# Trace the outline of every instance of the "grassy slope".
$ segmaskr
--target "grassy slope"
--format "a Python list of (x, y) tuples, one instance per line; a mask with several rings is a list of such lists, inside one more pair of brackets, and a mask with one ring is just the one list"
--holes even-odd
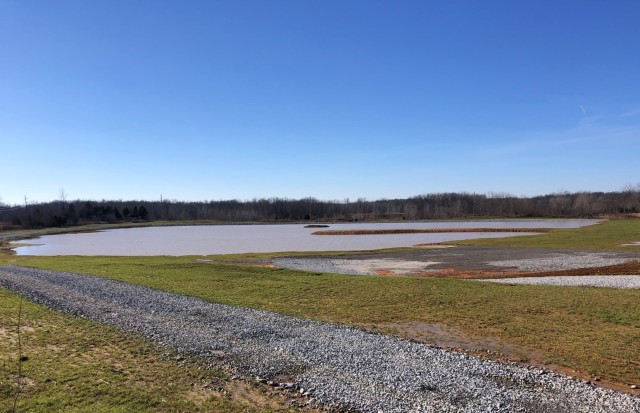
[(507, 246), (517, 247), (569, 248), (590, 249), (620, 249), (632, 251), (640, 251), (640, 246), (620, 247), (621, 244), (640, 241), (640, 219), (620, 219), (606, 221), (599, 224), (571, 230), (558, 230), (546, 234), (530, 236), (505, 238), (481, 239), (458, 241), (452, 243), (459, 245)]

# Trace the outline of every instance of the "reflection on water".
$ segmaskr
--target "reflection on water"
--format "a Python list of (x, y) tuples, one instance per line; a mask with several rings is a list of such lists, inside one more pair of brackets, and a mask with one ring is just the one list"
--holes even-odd
[[(19, 242), (33, 245), (14, 248), (18, 255), (110, 255), (114, 256), (193, 255), (224, 254), (258, 252), (312, 251), (364, 250), (410, 246), (423, 243), (431, 243), (465, 239), (532, 235), (525, 233), (448, 233), (426, 234), (392, 234), (376, 235), (322, 236), (311, 235), (318, 228), (304, 228), (303, 224), (282, 224), (278, 225), (226, 225), (151, 227), (108, 230), (98, 232), (44, 236), (36, 239)], [(600, 222), (596, 220), (520, 220), (484, 221), (449, 221), (427, 222), (332, 224), (329, 229), (341, 230), (358, 229), (410, 229), (457, 228), (575, 228)]]

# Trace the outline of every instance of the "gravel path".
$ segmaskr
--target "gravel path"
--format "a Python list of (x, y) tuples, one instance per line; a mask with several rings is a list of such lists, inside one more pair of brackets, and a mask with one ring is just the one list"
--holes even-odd
[(626, 288), (640, 288), (640, 275), (595, 275), (591, 276), (558, 276), (536, 277), (511, 278), (499, 279), (487, 279), (479, 281), (485, 281), (512, 284), (550, 285), (565, 286), (586, 286), (603, 287)]
[(352, 407), (365, 412), (640, 412), (640, 398), (597, 387), (539, 369), (489, 361), (395, 338), (367, 333), (353, 328), (288, 317), (268, 312), (215, 304), (189, 297), (172, 294), (98, 277), (10, 266), (0, 266), (0, 286), (19, 292), (34, 302), (141, 334), (148, 338), (194, 356), (216, 358), (245, 374), (272, 380), (284, 374), (313, 399), (323, 403)]

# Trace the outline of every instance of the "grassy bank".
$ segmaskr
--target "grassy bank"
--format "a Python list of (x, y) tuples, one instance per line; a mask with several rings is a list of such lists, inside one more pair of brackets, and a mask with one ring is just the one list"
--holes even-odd
[(22, 378), (18, 380), (18, 340), (17, 329), (20, 298), (11, 292), (0, 288), (0, 412), (12, 412), (16, 389), (20, 383), (16, 412), (206, 412), (214, 411), (253, 412), (294, 411), (286, 406), (284, 398), (268, 394), (263, 390), (245, 383), (231, 380), (223, 372), (202, 367), (171, 352), (151, 345), (134, 336), (121, 333), (107, 326), (73, 317), (24, 301), (21, 322), (22, 355), (28, 358), (22, 364)]
[(640, 291), (582, 287), (517, 286), (444, 279), (427, 279), (392, 277), (363, 277), (313, 273), (235, 264), (218, 261), (199, 263), (192, 257), (113, 258), (105, 257), (61, 257), (39, 258), (16, 257), (9, 260), (24, 265), (96, 274), (164, 290), (199, 297), (216, 302), (269, 310), (296, 316), (373, 328), (403, 336), (411, 326), (439, 324), (454, 328), (472, 339), (494, 338), (518, 346), (524, 359), (533, 355), (543, 362), (556, 364), (610, 380), (630, 384), (640, 384), (640, 361), (636, 346), (640, 339)]
[(457, 245), (527, 247), (546, 248), (568, 248), (591, 249), (619, 249), (633, 251), (640, 251), (640, 246), (633, 246), (621, 247), (622, 244), (640, 241), (640, 219), (613, 219), (595, 225), (574, 229), (555, 230), (545, 234), (522, 237), (477, 239), (450, 242)]

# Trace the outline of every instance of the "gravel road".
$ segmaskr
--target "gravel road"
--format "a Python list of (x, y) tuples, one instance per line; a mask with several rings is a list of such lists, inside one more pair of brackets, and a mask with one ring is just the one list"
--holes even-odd
[(73, 314), (113, 325), (124, 330), (137, 332), (150, 339), (197, 357), (215, 358), (248, 376), (257, 376), (265, 380), (291, 381), (285, 385), (307, 394), (313, 404), (348, 406), (366, 412), (640, 412), (640, 398), (598, 387), (539, 369), (491, 361), (390, 337), (368, 333), (352, 328), (284, 316), (269, 312), (215, 304), (189, 297), (172, 294), (99, 277), (0, 265), (0, 286), (13, 290), (38, 303)]

